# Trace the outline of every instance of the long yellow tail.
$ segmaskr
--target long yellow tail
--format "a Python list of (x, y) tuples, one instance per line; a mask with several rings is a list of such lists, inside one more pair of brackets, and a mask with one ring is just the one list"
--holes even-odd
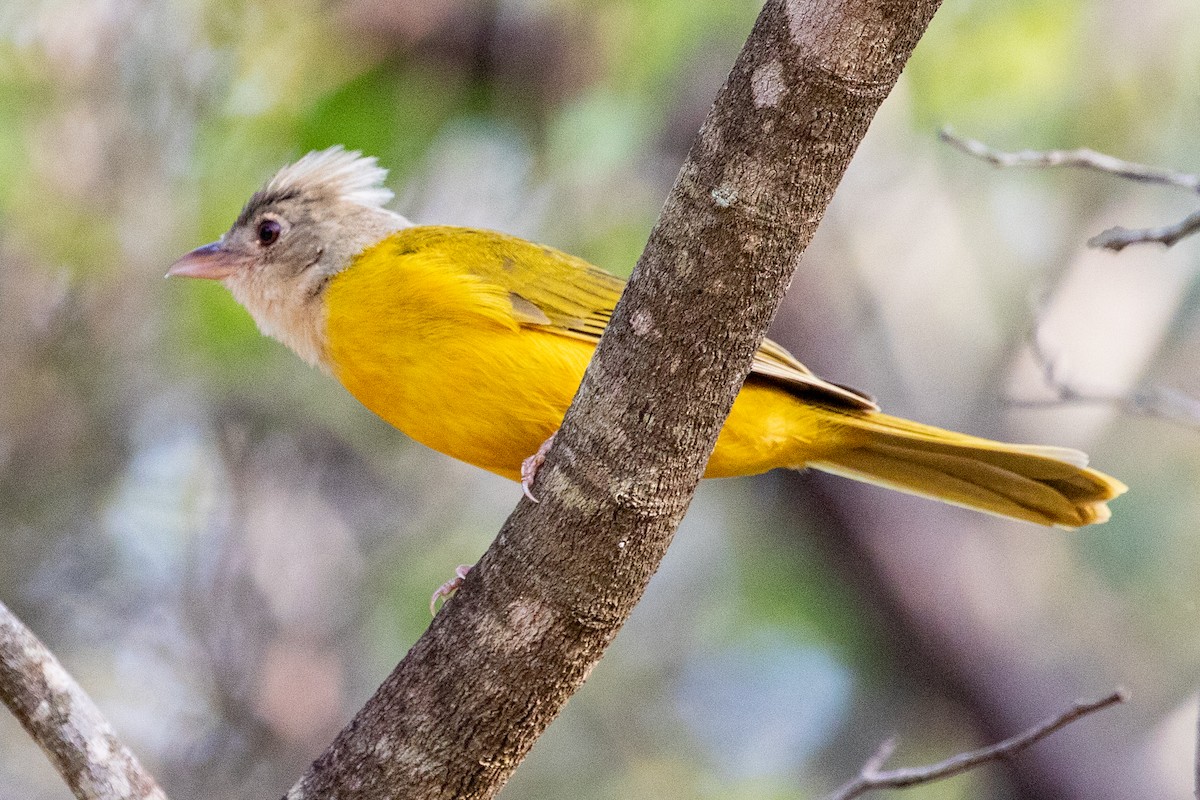
[(1111, 514), (1105, 502), (1127, 491), (1124, 483), (1088, 467), (1086, 454), (1066, 448), (1006, 444), (956, 433), (879, 413), (838, 415), (839, 444), (806, 466), (883, 486), (1006, 517), (1069, 529), (1106, 521)]

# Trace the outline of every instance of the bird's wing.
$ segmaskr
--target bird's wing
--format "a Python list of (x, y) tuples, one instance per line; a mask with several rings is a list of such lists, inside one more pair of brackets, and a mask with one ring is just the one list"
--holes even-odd
[[(508, 293), (514, 320), (519, 324), (594, 342), (598, 341), (623, 290), (625, 281), (563, 251), (492, 231), (438, 226), (422, 226), (401, 232), (407, 240), (417, 233), (422, 246), (453, 249), (457, 265), (477, 278)], [(754, 357), (751, 373), (808, 400), (852, 409), (877, 410), (872, 398), (855, 390), (829, 382), (813, 374), (781, 346), (765, 339)]]
[(764, 339), (754, 357), (751, 369), (751, 377), (756, 375), (773, 382), (804, 398), (823, 403), (863, 410), (878, 411), (879, 407), (872, 397), (853, 388), (828, 381), (814, 374), (785, 349), (770, 339)]

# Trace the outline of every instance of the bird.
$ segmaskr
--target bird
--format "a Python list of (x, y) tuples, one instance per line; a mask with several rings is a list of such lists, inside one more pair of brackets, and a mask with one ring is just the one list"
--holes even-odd
[[(386, 207), (394, 195), (384, 186), (387, 172), (373, 157), (335, 146), (306, 155), (279, 170), (246, 203), (229, 230), (216, 241), (185, 254), (169, 268), (168, 275), (221, 281), (255, 321), (261, 332), (282, 342), (306, 362), (335, 377), (360, 403), (413, 439), (433, 449), (529, 487), (546, 444), (559, 427), (625, 284), (623, 280), (563, 251), (499, 232), (457, 226), (416, 224)], [(781, 468), (819, 470), (992, 514), (1071, 530), (1110, 519), (1107, 502), (1127, 490), (1121, 481), (1088, 467), (1086, 454), (1064, 447), (1002, 443), (885, 414), (869, 395), (819, 377), (769, 338), (761, 344), (708, 462), (704, 477), (743, 476)]]

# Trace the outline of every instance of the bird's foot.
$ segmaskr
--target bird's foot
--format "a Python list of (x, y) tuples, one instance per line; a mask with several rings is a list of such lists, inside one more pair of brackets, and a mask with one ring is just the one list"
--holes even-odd
[(473, 565), (459, 565), (455, 570), (455, 577), (441, 585), (433, 594), (430, 601), (430, 607), (431, 615), (436, 615), (437, 611), (437, 603), (439, 599), (443, 599), (448, 600), (461, 586), (463, 582)]
[(524, 495), (531, 501), (535, 503), (539, 502), (532, 492), (532, 485), (538, 471), (544, 462), (547, 454), (555, 438), (556, 433), (549, 436), (540, 446), (534, 454), (523, 461), (521, 467), (521, 484)]

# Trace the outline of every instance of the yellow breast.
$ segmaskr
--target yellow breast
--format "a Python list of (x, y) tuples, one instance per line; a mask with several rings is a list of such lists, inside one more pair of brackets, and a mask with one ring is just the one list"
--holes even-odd
[(327, 350), (333, 371), (345, 386), (364, 405), (414, 439), (438, 451), (516, 480), (521, 462), (557, 429), (594, 349), (586, 342), (518, 326), (512, 316), (506, 294), (447, 263), (453, 255), (399, 255), (383, 244), (369, 250), (332, 280), (327, 290)]

